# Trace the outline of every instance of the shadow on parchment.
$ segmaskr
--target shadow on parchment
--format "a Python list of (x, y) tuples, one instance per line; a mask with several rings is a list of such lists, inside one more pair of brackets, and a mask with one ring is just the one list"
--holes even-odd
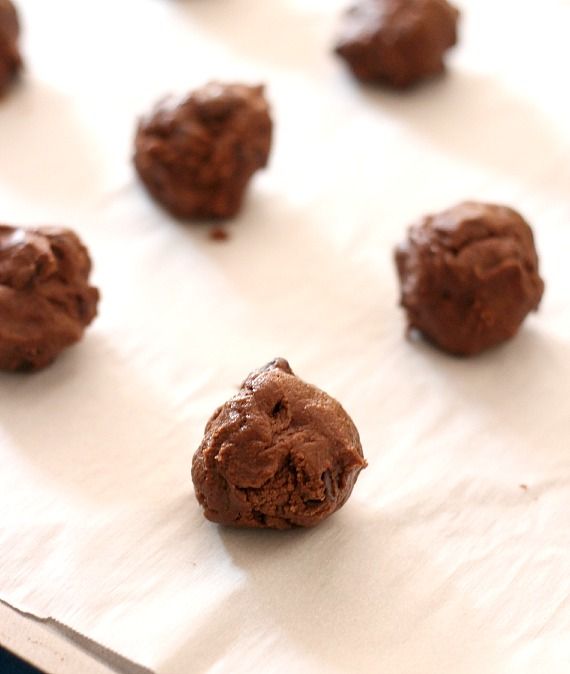
[[(430, 562), (430, 551), (412, 547), (402, 533), (406, 524), (388, 521), (379, 516), (350, 513), (350, 502), (343, 511), (315, 530), (281, 532), (220, 529), (219, 534), (235, 565), (247, 574), (246, 587), (238, 590), (212, 615), (206, 616), (203, 624), (160, 670), (166, 674), (191, 670), (197, 674), (206, 674), (216, 663), (225, 662), (237, 673), (260, 671), (271, 658), (273, 671), (316, 671), (346, 673), (351, 672), (453, 672), (457, 674), (476, 674), (485, 665), (497, 665), (497, 645), (472, 614), (468, 597), (462, 595)], [(291, 660), (280, 660), (289, 648)]]
[(19, 195), (44, 204), (68, 209), (76, 205), (84, 205), (91, 195), (96, 195), (103, 178), (96, 163), (97, 147), (74, 113), (73, 97), (50, 87), (40, 81), (25, 76), (15, 89), (2, 102), (0, 112), (0, 182)]
[[(383, 290), (380, 277), (386, 274), (393, 277), (391, 248), (378, 249), (378, 264), (363, 266), (359, 257), (361, 248), (358, 229), (347, 233), (347, 240), (338, 245), (328, 234), (329, 223), (320, 216), (318, 203), (305, 210), (279, 193), (265, 189), (253, 180), (241, 214), (234, 222), (222, 224), (229, 238), (221, 242), (210, 239), (211, 223), (182, 223), (166, 215), (155, 227), (170, 228), (171, 235), (157, 242), (154, 252), (161, 259), (170, 260), (186, 256), (188, 267), (197, 253), (210, 261), (217, 274), (224, 278), (243, 306), (241, 320), (233, 322), (233, 313), (228, 306), (227, 333), (212, 335), (212, 344), (224, 342), (222, 355), (230, 353), (234, 340), (238, 340), (242, 351), (252, 345), (251, 367), (259, 366), (279, 353), (296, 360), (295, 347), (301, 345), (303, 354), (311, 351), (320, 364), (328, 353), (332, 362), (370, 344), (370, 336), (392, 329), (386, 318), (391, 314), (398, 320), (396, 298)], [(148, 302), (160, 307), (167, 321), (176, 318), (164, 301), (163, 289), (151, 286), (148, 290)], [(174, 302), (172, 311), (184, 311), (184, 305)], [(188, 312), (192, 306), (192, 294), (187, 294)], [(145, 276), (148, 270), (141, 268), (134, 272)], [(243, 318), (250, 309), (252, 323)], [(139, 283), (136, 274), (131, 281), (135, 287)], [(209, 329), (205, 322), (201, 329)]]
[(514, 440), (503, 448), (521, 458), (526, 455), (535, 459), (542, 456), (548, 466), (553, 461), (559, 461), (560, 469), (567, 473), (568, 438), (570, 433), (570, 409), (567, 403), (570, 398), (570, 344), (540, 329), (540, 313), (528, 317), (518, 334), (511, 340), (474, 358), (457, 358), (443, 353), (419, 338), (412, 340), (408, 347), (416, 352), (410, 355), (414, 362), (423, 361), (423, 365), (430, 364), (435, 390), (442, 386), (452, 391), (457, 401), (469, 411), (479, 410), (488, 426), (495, 426)]
[(360, 90), (363, 102), (373, 107), (381, 115), (388, 115), (446, 154), (522, 181), (527, 185), (555, 192), (560, 198), (567, 195), (567, 184), (553, 185), (551, 179), (553, 168), (563, 159), (560, 138), (550, 120), (536, 107), (492, 78), (451, 68), (445, 76), (425, 83), (406, 92), (395, 92), (383, 87), (363, 86)]
[(103, 338), (95, 332), (88, 332), (81, 343), (67, 350), (50, 366), (41, 372), (29, 374), (0, 374), (0, 427), (9, 437), (16, 451), (46, 477), (77, 496), (103, 504), (161, 499), (178, 482), (188, 491), (189, 474), (188, 429), (184, 424), (174, 423), (180, 417), (129, 364), (127, 356), (120, 354)]
[(270, 3), (257, 1), (246, 3), (233, 0), (210, 1), (206, 0), (173, 3), (173, 9), (186, 20), (208, 31), (213, 38), (222, 42), (244, 58), (253, 59), (261, 63), (268, 62), (274, 67), (298, 69), (307, 73), (313, 66), (329, 58), (328, 45), (322, 43), (321, 35), (327, 35), (323, 22), (329, 15), (318, 11), (311, 11), (310, 3), (294, 5), (288, 0), (275, 0)]

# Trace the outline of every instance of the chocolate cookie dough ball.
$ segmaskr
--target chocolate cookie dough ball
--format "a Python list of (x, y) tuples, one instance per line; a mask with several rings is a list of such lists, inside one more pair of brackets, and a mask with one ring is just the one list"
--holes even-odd
[(366, 466), (357, 430), (350, 418), (338, 402), (317, 388), (304, 382), (294, 375), (286, 360), (278, 359), (250, 374), (236, 395), (216, 411), (206, 426), (204, 438), (193, 459), (192, 476), (197, 497), (207, 519), (221, 524), (248, 527), (285, 529), (296, 526), (307, 527), (316, 525), (341, 507), (349, 497), (359, 473)]
[(211, 82), (180, 101), (170, 99), (159, 104), (151, 114), (140, 121), (136, 136), (134, 162), (140, 177), (152, 196), (176, 217), (187, 219), (212, 218), (231, 218), (239, 212), (247, 186), (253, 174), (268, 164), (272, 135), (272, 123), (263, 87)]
[(423, 79), (442, 73), (445, 69), (444, 60), (445, 51), (456, 44), (459, 11), (445, 0), (358, 0), (346, 13), (335, 47), (335, 52), (345, 60), (355, 76), (362, 81), (385, 83), (397, 88), (405, 88)]
[(465, 202), (439, 214), (425, 217), (409, 229), (408, 240), (396, 252), (396, 261), (401, 287), (401, 305), (406, 309), (409, 328), (418, 330), (430, 341), (444, 350), (456, 355), (473, 355), (513, 337), (529, 312), (537, 310), (544, 290), (544, 284), (538, 273), (538, 260), (531, 228), (518, 213), (508, 207), (472, 202)]
[(20, 28), (17, 12), (13, 4), (8, 0), (0, 0), (0, 97), (4, 94), (22, 67), (22, 61), (19, 50), (18, 43)]
[(88, 284), (91, 263), (88, 252), (75, 233), (69, 230), (49, 227), (28, 229), (0, 225), (0, 370), (31, 371), (39, 369), (51, 363), (64, 348), (78, 341), (82, 336), (85, 328), (95, 318), (99, 292)]

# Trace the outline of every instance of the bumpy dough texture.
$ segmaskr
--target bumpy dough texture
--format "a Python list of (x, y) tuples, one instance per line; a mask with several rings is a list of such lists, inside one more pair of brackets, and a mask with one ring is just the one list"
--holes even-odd
[(20, 28), (18, 16), (15, 8), (10, 0), (0, 0), (0, 97), (4, 94), (22, 67), (22, 61), (18, 45), (18, 40), (20, 32)]
[(31, 371), (39, 369), (51, 363), (64, 348), (78, 341), (82, 337), (85, 327), (95, 318), (99, 292), (88, 284), (91, 263), (88, 252), (75, 233), (65, 229), (47, 227), (34, 229), (26, 229), (0, 225), (0, 370)]
[(545, 285), (538, 273), (538, 260), (531, 228), (518, 213), (508, 207), (471, 202), (465, 202), (439, 214), (425, 217), (409, 229), (408, 241), (396, 250), (396, 261), (401, 287), (401, 305), (406, 309), (409, 328), (419, 330), (429, 340), (444, 350), (456, 355), (473, 355), (513, 337), (529, 312), (538, 309)]
[(445, 0), (358, 0), (345, 14), (335, 48), (336, 53), (345, 60), (355, 76), (362, 81), (385, 83), (397, 88), (405, 88), (425, 78), (439, 74), (445, 70), (444, 53), (457, 42), (457, 24), (459, 16), (459, 11)]
[(221, 524), (248, 527), (285, 529), (296, 526), (307, 527), (316, 525), (341, 507), (349, 497), (360, 470), (366, 466), (357, 430), (352, 421), (339, 403), (325, 393), (295, 377), (286, 360), (277, 359), (248, 376), (238, 394), (217, 410), (207, 424), (204, 438), (193, 459), (192, 476), (197, 497), (208, 519)]
[(134, 162), (140, 177), (152, 196), (176, 217), (187, 219), (212, 218), (231, 218), (239, 212), (248, 183), (255, 172), (267, 165), (272, 140), (272, 122), (263, 86), (250, 86), (212, 82), (197, 90), (181, 101), (169, 99), (159, 104), (151, 114), (140, 121), (136, 136)]

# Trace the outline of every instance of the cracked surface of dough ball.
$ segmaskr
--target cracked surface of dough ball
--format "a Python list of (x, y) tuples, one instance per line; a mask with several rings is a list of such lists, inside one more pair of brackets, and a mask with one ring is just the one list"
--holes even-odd
[(427, 339), (447, 352), (459, 355), (473, 355), (507, 340), (515, 335), (527, 315), (538, 308), (545, 286), (539, 274), (537, 253), (531, 228), (520, 214), (508, 207), (474, 202), (464, 202), (446, 211), (425, 217), (409, 229), (407, 241), (395, 251), (396, 262), (401, 288), (401, 304), (406, 311), (409, 329), (418, 329)]
[(175, 216), (182, 219), (209, 219), (232, 218), (240, 211), (247, 187), (254, 173), (268, 164), (272, 137), (272, 123), (268, 104), (264, 95), (264, 87), (211, 82), (181, 100), (168, 99), (158, 104), (151, 114), (141, 120), (136, 134), (134, 162), (140, 178), (153, 198)]
[(75, 233), (70, 230), (52, 227), (29, 229), (0, 225), (0, 369), (12, 371), (31, 371), (40, 369), (51, 363), (63, 349), (80, 340), (86, 327), (96, 316), (99, 292), (87, 282), (92, 266), (88, 252)]
[(336, 53), (345, 60), (355, 77), (362, 81), (384, 83), (397, 88), (406, 88), (422, 80), (442, 73), (445, 69), (444, 57), (447, 50), (456, 44), (459, 11), (445, 0), (358, 0), (345, 12), (335, 47)]
[(203, 441), (193, 458), (192, 475), (197, 498), (207, 519), (221, 524), (246, 527), (283, 529), (314, 526), (339, 509), (349, 497), (359, 473), (366, 466), (358, 433), (351, 419), (338, 402), (322, 391), (298, 378), (284, 359), (277, 359), (248, 376), (238, 393), (216, 411), (207, 424)]

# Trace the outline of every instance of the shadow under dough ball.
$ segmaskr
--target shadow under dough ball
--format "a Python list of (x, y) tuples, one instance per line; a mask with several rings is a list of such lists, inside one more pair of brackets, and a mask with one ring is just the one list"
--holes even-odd
[(339, 509), (348, 499), (360, 471), (366, 466), (358, 433), (351, 419), (338, 402), (322, 391), (298, 378), (284, 359), (277, 359), (248, 376), (238, 393), (216, 411), (207, 424), (203, 441), (193, 458), (192, 475), (197, 498), (207, 519), (221, 524), (246, 527), (283, 529), (314, 526)]
[(10, 0), (0, 0), (0, 97), (4, 94), (23, 66), (18, 43), (20, 32), (20, 25), (16, 9)]
[(151, 114), (141, 120), (136, 134), (134, 162), (140, 178), (152, 196), (177, 218), (188, 219), (232, 218), (239, 212), (247, 186), (253, 174), (268, 164), (272, 135), (272, 122), (263, 87), (212, 82), (195, 91), (182, 100), (168, 99), (158, 104)]
[(409, 229), (407, 242), (398, 248), (395, 255), (401, 288), (401, 304), (406, 311), (409, 329), (417, 329), (432, 343), (452, 354), (470, 356), (494, 346), (514, 336), (529, 312), (537, 310), (544, 290), (544, 284), (539, 275), (538, 260), (531, 228), (519, 214), (508, 207), (466, 201), (439, 214), (427, 216)]
[(388, 84), (396, 88), (406, 88), (423, 79), (440, 74), (445, 70), (444, 58), (445, 52), (457, 43), (458, 10), (445, 0), (359, 0), (347, 10), (343, 18), (334, 51), (346, 61), (356, 78), (365, 82), (378, 82)]
[(88, 284), (91, 263), (88, 252), (75, 233), (66, 229), (48, 227), (28, 229), (0, 225), (0, 369), (12, 371), (34, 371), (50, 364), (63, 349), (80, 340), (86, 327), (95, 318), (99, 296), (98, 290)]

